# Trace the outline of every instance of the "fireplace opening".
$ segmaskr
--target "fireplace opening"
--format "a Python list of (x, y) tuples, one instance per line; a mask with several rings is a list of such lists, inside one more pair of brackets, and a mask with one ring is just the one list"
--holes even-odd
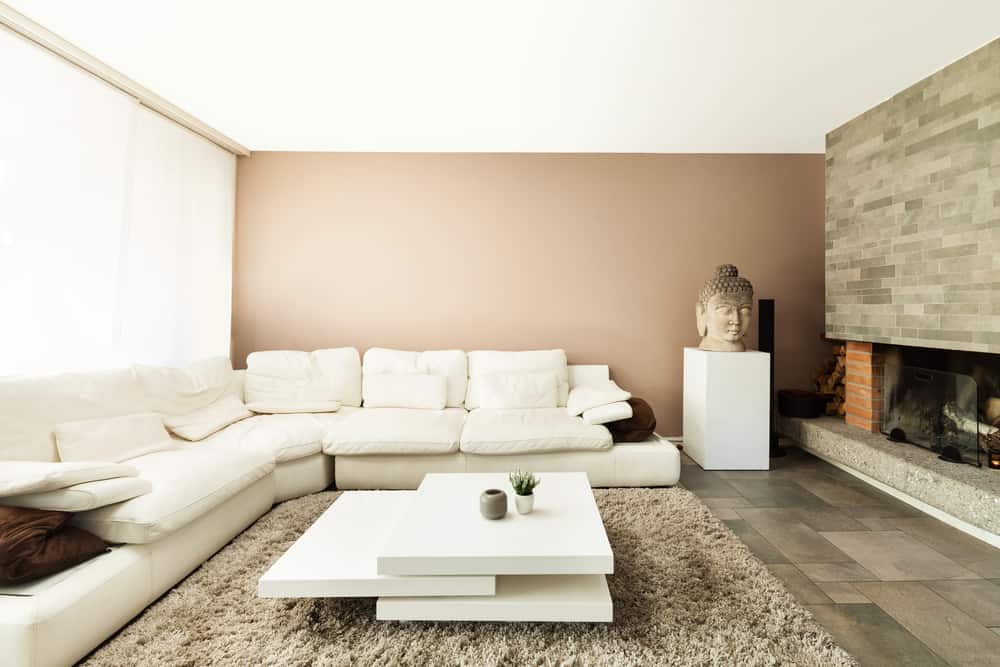
[(943, 459), (980, 466), (988, 460), (990, 439), (1000, 433), (1000, 357), (992, 354), (893, 346), (882, 347), (883, 366), (881, 431), (893, 440), (906, 442), (933, 450)]

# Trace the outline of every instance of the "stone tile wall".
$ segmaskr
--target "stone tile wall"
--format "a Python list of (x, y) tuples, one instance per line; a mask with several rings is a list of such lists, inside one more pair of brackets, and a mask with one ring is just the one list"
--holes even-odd
[(1000, 353), (1000, 38), (907, 89), (826, 135), (826, 333), (830, 338)]

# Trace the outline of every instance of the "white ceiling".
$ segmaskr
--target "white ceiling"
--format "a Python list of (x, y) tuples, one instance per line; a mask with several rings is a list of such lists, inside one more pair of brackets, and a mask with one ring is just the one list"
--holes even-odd
[(360, 0), (270, 0), (7, 0), (8, 4), (253, 150), (627, 152), (823, 152), (825, 133), (904, 88), (999, 36), (1000, 2), (989, 0)]

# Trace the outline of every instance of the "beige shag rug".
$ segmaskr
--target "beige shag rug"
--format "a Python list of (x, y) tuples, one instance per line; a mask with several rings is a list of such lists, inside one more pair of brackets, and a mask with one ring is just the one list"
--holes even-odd
[(691, 492), (675, 488), (594, 490), (615, 556), (615, 574), (608, 579), (616, 617), (613, 624), (405, 623), (375, 621), (375, 599), (260, 599), (255, 595), (257, 579), (338, 496), (334, 491), (284, 502), (269, 512), (89, 657), (86, 665), (272, 665), (279, 666), (351, 665), (856, 665), (751, 553)]

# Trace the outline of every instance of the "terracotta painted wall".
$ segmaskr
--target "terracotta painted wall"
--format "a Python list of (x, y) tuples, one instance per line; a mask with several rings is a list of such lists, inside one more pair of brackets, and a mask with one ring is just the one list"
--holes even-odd
[(405, 349), (530, 349), (563, 347), (572, 363), (608, 363), (618, 383), (652, 402), (663, 434), (681, 434), (682, 348), (699, 343), (694, 321), (695, 295), (718, 263), (732, 262), (753, 282), (758, 297), (777, 299), (777, 386), (805, 386), (827, 348), (818, 340), (824, 326), (824, 155), (426, 154), (262, 153), (239, 159), (233, 315), (233, 361), (240, 368), (253, 350), (383, 346)]

